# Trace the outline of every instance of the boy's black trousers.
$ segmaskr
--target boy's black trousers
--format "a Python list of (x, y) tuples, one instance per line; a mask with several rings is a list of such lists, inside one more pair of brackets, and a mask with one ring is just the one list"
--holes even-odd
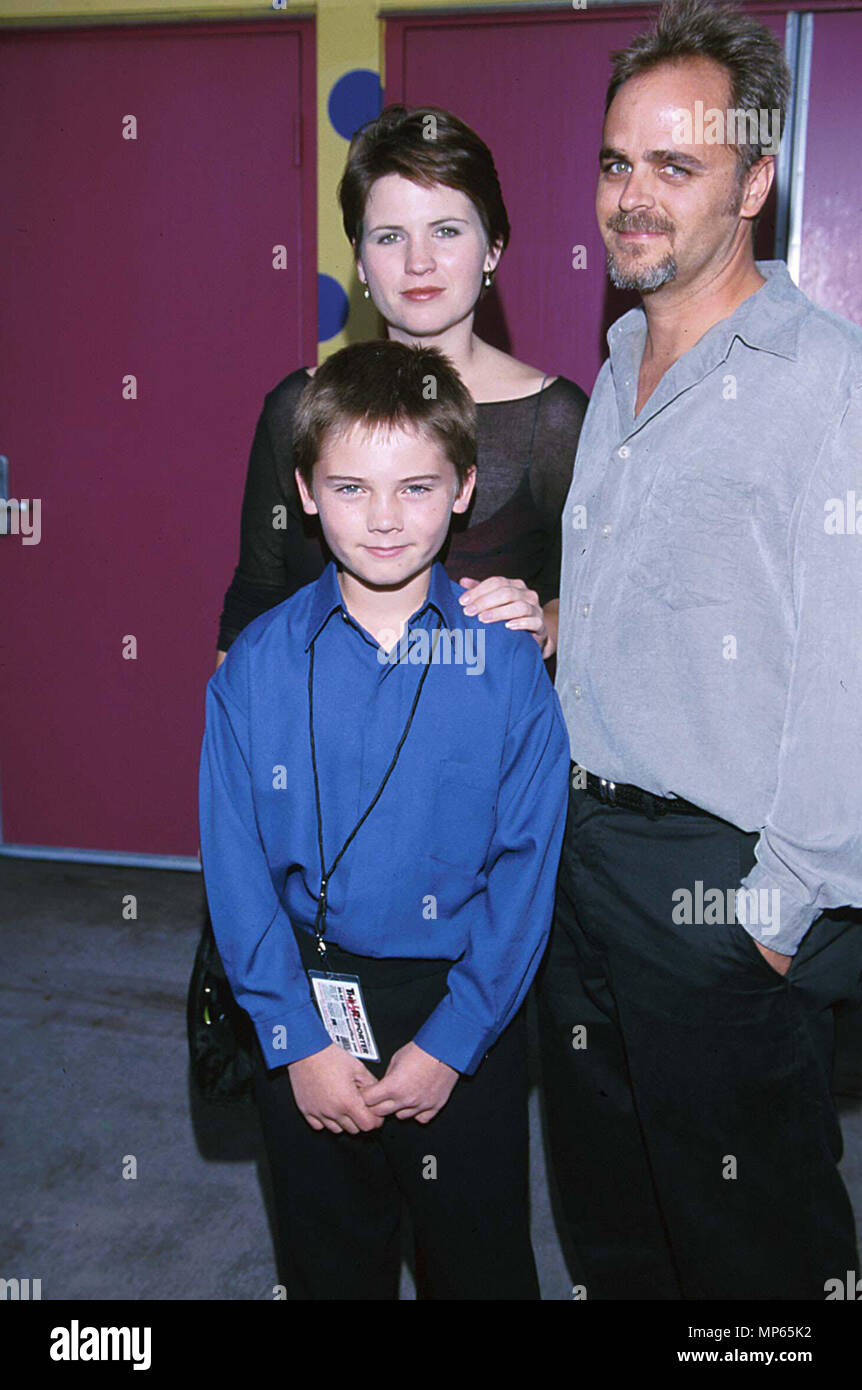
[(830, 1091), (833, 1045), (833, 1004), (862, 995), (862, 920), (849, 910), (822, 915), (809, 930), (785, 977), (772, 970), (741, 923), (674, 923), (685, 902), (676, 890), (704, 888), (736, 888), (754, 864), (756, 833), (748, 834), (714, 817), (673, 813), (657, 817), (608, 805), (573, 786), (560, 872), (555, 920), (537, 991), (550, 1152), (577, 1271), (589, 1299), (823, 1299), (825, 1281), (858, 1269), (853, 1213), (836, 1165), (841, 1155), (841, 1135)]
[[(417, 1297), (421, 1299), (539, 1299), (539, 1289), (529, 1233), (527, 1072), (525, 1020), (523, 1008), (471, 1077), (461, 1075), (443, 1109), (427, 1125), (388, 1116), (380, 1129), (356, 1135), (313, 1130), (296, 1107), (287, 1067), (268, 1071), (257, 1047), (255, 1091), (274, 1188), (280, 1272), (289, 1299), (397, 1300), (401, 1260), (400, 1220), (403, 1198), (409, 1208), (415, 1239)], [(382, 1061), (365, 1065), (381, 1077), (392, 1054), (413, 1038), (445, 994), (450, 961), (360, 958), (328, 944), (328, 969), (358, 976)], [(306, 968), (321, 968), (313, 937), (298, 935)]]

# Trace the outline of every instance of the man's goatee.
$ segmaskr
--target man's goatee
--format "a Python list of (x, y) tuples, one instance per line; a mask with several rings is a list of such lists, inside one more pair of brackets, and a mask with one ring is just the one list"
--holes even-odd
[(669, 254), (656, 264), (650, 267), (641, 269), (633, 268), (627, 272), (621, 269), (611, 251), (607, 255), (607, 274), (616, 288), (627, 290), (636, 290), (643, 293), (655, 290), (672, 280), (677, 275), (677, 265), (673, 256)]

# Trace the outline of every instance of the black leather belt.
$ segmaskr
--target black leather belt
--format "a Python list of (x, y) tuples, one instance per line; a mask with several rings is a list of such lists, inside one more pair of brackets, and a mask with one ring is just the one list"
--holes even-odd
[(607, 779), (598, 777), (572, 762), (573, 777), (578, 771), (586, 775), (585, 790), (596, 799), (607, 804), (636, 811), (653, 818), (670, 813), (704, 816), (712, 814), (700, 807), (681, 798), (665, 798), (645, 791), (633, 785), (616, 783)]

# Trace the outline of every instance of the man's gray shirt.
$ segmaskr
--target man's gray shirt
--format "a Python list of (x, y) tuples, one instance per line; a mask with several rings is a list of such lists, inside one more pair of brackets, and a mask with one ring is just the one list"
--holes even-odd
[(640, 307), (626, 314), (608, 331), (610, 356), (599, 373), (583, 428), (564, 514), (557, 685), (575, 762), (600, 776), (666, 797), (682, 797), (746, 831), (759, 831), (756, 866), (738, 887), (767, 891), (781, 910), (774, 923), (740, 917), (755, 939), (791, 955), (822, 910), (862, 901), (862, 330), (816, 306), (794, 286), (782, 261), (757, 263), (766, 283), (673, 363), (636, 418), (634, 412), (647, 321)]

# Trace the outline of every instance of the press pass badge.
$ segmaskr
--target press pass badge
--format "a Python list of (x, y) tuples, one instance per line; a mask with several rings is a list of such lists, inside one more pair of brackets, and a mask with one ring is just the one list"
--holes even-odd
[(339, 975), (309, 970), (308, 975), (311, 981), (317, 1005), (324, 1025), (331, 1039), (354, 1057), (362, 1060), (379, 1061), (380, 1057), (369, 1021), (358, 976)]

